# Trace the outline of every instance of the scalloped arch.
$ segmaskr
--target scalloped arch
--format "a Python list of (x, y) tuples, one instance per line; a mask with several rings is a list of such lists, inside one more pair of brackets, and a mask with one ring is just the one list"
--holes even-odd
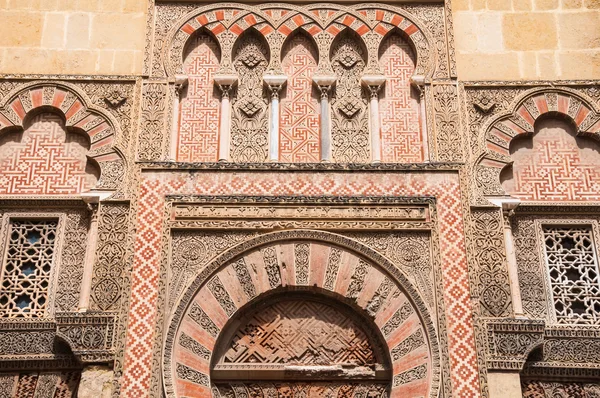
[(187, 41), (195, 31), (203, 27), (211, 31), (220, 42), (233, 41), (247, 28), (254, 27), (269, 41), (270, 35), (279, 34), (285, 38), (298, 28), (302, 28), (313, 36), (323, 33), (335, 38), (346, 27), (350, 28), (362, 37), (371, 32), (375, 33), (376, 40), (380, 41), (392, 28), (398, 28), (404, 32), (417, 54), (417, 66), (414, 74), (423, 75), (430, 75), (433, 71), (435, 52), (430, 50), (431, 39), (418, 20), (406, 11), (390, 6), (379, 4), (371, 5), (373, 12), (369, 12), (362, 6), (353, 6), (347, 7), (325, 3), (304, 7), (285, 4), (268, 4), (257, 6), (242, 5), (234, 3), (216, 4), (194, 10), (178, 20), (167, 36), (167, 46), (162, 55), (163, 66), (169, 77), (182, 72), (183, 49)]
[(483, 126), (480, 138), (483, 150), (476, 163), (474, 177), (477, 190), (480, 196), (479, 201), (485, 202), (482, 196), (502, 196), (506, 194), (500, 183), (500, 174), (503, 168), (513, 163), (510, 154), (510, 144), (514, 138), (533, 134), (535, 121), (545, 115), (559, 115), (572, 121), (576, 127), (578, 135), (588, 136), (600, 141), (600, 113), (594, 106), (592, 100), (577, 92), (566, 88), (539, 88), (530, 90), (515, 99), (510, 110), (497, 115)]
[[(172, 397), (210, 391), (209, 371), (212, 352), (217, 338), (224, 325), (248, 303), (262, 295), (288, 287), (293, 288), (314, 286), (350, 302), (371, 319), (385, 341), (390, 353), (394, 378), (392, 388), (393, 394), (415, 393), (432, 398), (438, 395), (440, 370), (438, 341), (432, 318), (419, 294), (400, 270), (377, 252), (353, 240), (328, 232), (303, 230), (271, 232), (249, 240), (231, 249), (208, 264), (180, 297), (171, 318), (164, 349), (163, 378), (167, 396)], [(183, 331), (203, 347), (201, 358), (192, 355), (182, 347), (179, 339)], [(424, 339), (413, 357), (397, 347), (416, 332)], [(407, 376), (408, 372), (421, 374), (417, 377)]]
[(53, 109), (57, 111), (64, 117), (65, 127), (78, 129), (84, 132), (90, 138), (90, 148), (86, 155), (89, 159), (93, 159), (99, 166), (101, 175), (94, 189), (115, 191), (120, 187), (125, 177), (126, 165), (125, 159), (117, 145), (116, 138), (120, 133), (118, 123), (114, 117), (101, 108), (92, 104), (85, 94), (76, 87), (68, 83), (44, 81), (31, 83), (19, 87), (10, 92), (0, 103), (0, 133), (14, 127), (24, 128), (23, 122), (30, 113), (40, 109)]

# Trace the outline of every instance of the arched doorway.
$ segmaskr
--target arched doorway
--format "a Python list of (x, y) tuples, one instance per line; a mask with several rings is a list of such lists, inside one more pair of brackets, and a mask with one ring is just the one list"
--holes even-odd
[(439, 356), (435, 328), (422, 300), (400, 271), (384, 258), (355, 241), (331, 233), (312, 231), (283, 231), (264, 235), (241, 244), (215, 260), (204, 269), (180, 299), (173, 315), (165, 343), (163, 375), (166, 395), (170, 397), (236, 397), (240, 396), (275, 397), (368, 397), (409, 396), (436, 397), (439, 389)]
[(378, 330), (372, 328), (369, 321), (361, 317), (357, 311), (315, 288), (280, 288), (278, 293), (264, 295), (255, 302), (248, 303), (238, 316), (227, 324), (216, 344), (210, 376), (216, 392), (222, 397), (233, 397), (245, 393), (252, 397), (301, 395), (305, 397), (342, 396), (367, 396), (378, 397), (387, 396), (391, 379), (390, 362)]

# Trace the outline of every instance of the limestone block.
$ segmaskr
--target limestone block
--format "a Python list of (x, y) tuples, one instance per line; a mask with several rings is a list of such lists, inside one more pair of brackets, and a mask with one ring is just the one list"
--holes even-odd
[(545, 79), (554, 79), (558, 78), (557, 61), (556, 55), (554, 51), (547, 52), (536, 52), (537, 63), (539, 71), (539, 75)]
[(487, 0), (487, 8), (488, 10), (501, 11), (511, 11), (512, 9), (511, 3), (510, 1), (502, 0)]
[(24, 46), (39, 47), (41, 43), (41, 39), (44, 19), (42, 13), (36, 12), (19, 11), (15, 12), (11, 11), (4, 11), (0, 13), (0, 46), (9, 47)]
[(553, 10), (558, 8), (559, 6), (559, 1), (557, 0), (536, 0), (535, 3), (535, 10), (541, 11), (548, 10)]
[(583, 0), (561, 0), (561, 4), (563, 9), (572, 9), (581, 8), (583, 5)]
[(585, 7), (592, 9), (595, 9), (600, 8), (600, 0), (585, 0)]
[(469, 10), (470, 8), (470, 4), (469, 0), (456, 0), (452, 2), (452, 7), (454, 12), (458, 11)]
[(113, 388), (112, 380), (114, 376), (113, 370), (108, 367), (96, 365), (97, 366), (88, 366), (83, 370), (78, 390), (78, 397), (83, 398), (109, 398), (112, 396)]
[(486, 0), (471, 0), (471, 9), (474, 11), (482, 10), (486, 10), (487, 9), (487, 5)]
[(600, 48), (600, 11), (588, 11), (590, 12), (568, 13), (560, 13), (557, 15), (559, 28), (559, 44), (561, 49), (577, 49)]
[(64, 46), (65, 36), (66, 14), (53, 12), (49, 12), (45, 14), (45, 18), (42, 37), (42, 47), (49, 48), (61, 48)]
[(555, 16), (551, 13), (534, 13), (507, 13), (504, 17), (503, 23), (504, 41), (505, 48), (509, 50), (525, 51), (528, 50), (540, 50), (555, 49), (557, 46), (557, 33)]
[(93, 17), (91, 39), (91, 47), (97, 49), (104, 49), (108, 48), (126, 50), (124, 49), (135, 50), (144, 48), (145, 31), (145, 18), (143, 14), (110, 14), (97, 14)]
[(600, 50), (591, 50), (581, 51), (574, 50), (572, 51), (562, 51), (558, 53), (560, 72), (561, 70), (560, 78), (565, 79), (597, 79), (600, 74)]
[(454, 15), (455, 41), (456, 47), (458, 51), (471, 52), (476, 52), (478, 40), (477, 35), (477, 17), (475, 13), (467, 12), (456, 12)]
[(535, 79), (538, 77), (537, 64), (537, 58), (535, 52), (520, 52), (519, 55), (519, 59), (521, 74), (521, 78), (529, 80)]
[(457, 55), (458, 75), (460, 79), (467, 80), (505, 80), (518, 79), (520, 75), (518, 57), (517, 53), (485, 54), (485, 55), (474, 53), (459, 53)]
[(90, 18), (88, 13), (74, 13), (69, 15), (67, 29), (67, 48), (78, 49), (89, 48), (90, 40)]
[(488, 12), (479, 15), (478, 32), (477, 31), (478, 41), (478, 46), (477, 50), (482, 53), (499, 52), (503, 51), (502, 13), (494, 12)]
[(512, 4), (514, 12), (515, 11), (529, 11), (533, 10), (533, 0), (512, 0)]

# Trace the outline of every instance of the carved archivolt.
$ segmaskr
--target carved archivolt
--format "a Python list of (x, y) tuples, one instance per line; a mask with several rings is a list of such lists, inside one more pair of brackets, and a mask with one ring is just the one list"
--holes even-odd
[[(571, 120), (576, 127), (577, 135), (600, 139), (600, 111), (594, 107), (593, 102), (576, 91), (565, 88), (555, 89), (541, 88), (528, 91), (516, 98), (510, 111), (502, 112), (488, 122), (483, 126), (479, 140), (479, 146), (482, 150), (474, 170), (474, 178), (477, 202), (484, 203), (483, 196), (502, 196), (506, 194), (500, 183), (500, 174), (503, 168), (512, 163), (509, 149), (511, 141), (517, 137), (533, 134), (535, 121), (545, 115), (556, 115)], [(484, 105), (476, 105), (485, 112)]]
[(271, 48), (270, 69), (280, 69), (281, 43), (297, 29), (302, 29), (316, 40), (319, 50), (319, 65), (326, 70), (330, 70), (328, 58), (332, 41), (343, 29), (350, 28), (368, 43), (368, 70), (377, 70), (378, 47), (381, 41), (392, 29), (397, 28), (405, 34), (417, 53), (416, 75), (432, 75), (437, 55), (431, 48), (432, 40), (416, 18), (406, 11), (385, 5), (360, 5), (345, 7), (339, 5), (321, 4), (302, 6), (286, 4), (268, 4), (253, 6), (229, 3), (198, 8), (181, 17), (172, 27), (166, 39), (166, 45), (161, 55), (163, 66), (168, 77), (182, 72), (183, 52), (186, 43), (192, 34), (201, 28), (208, 29), (217, 39), (223, 52), (222, 69), (232, 71), (232, 46), (237, 37), (247, 29), (254, 28), (264, 36)]
[(93, 189), (100, 190), (118, 190), (125, 177), (126, 164), (122, 151), (116, 144), (116, 137), (121, 133), (118, 126), (118, 122), (106, 111), (91, 103), (87, 96), (70, 83), (54, 82), (37, 82), (21, 86), (6, 95), (0, 102), (0, 133), (14, 129), (24, 129), (24, 122), (33, 113), (48, 110), (54, 111), (64, 118), (66, 128), (84, 133), (90, 138), (90, 148), (86, 155), (99, 165), (101, 173), (100, 178)]
[[(228, 372), (251, 367), (259, 373), (263, 371), (296, 372), (301, 379), (304, 365), (320, 366), (323, 360), (332, 366), (328, 370), (343, 379), (346, 375), (340, 365), (357, 367), (366, 381), (389, 383), (392, 394), (415, 394), (425, 397), (436, 397), (439, 389), (439, 358), (437, 338), (433, 323), (422, 299), (403, 274), (389, 262), (355, 241), (331, 233), (299, 230), (266, 234), (240, 244), (219, 257), (203, 269), (180, 299), (171, 319), (164, 350), (164, 374), (165, 392), (168, 397), (209, 395), (216, 380), (225, 380)], [(322, 349), (329, 349), (320, 343), (322, 335), (311, 336), (309, 340), (315, 342), (308, 352), (279, 353), (271, 358), (269, 348), (254, 347), (248, 332), (259, 338), (249, 327), (238, 330), (242, 322), (251, 323), (259, 317), (260, 328), (267, 329), (280, 320), (268, 317), (268, 307), (258, 314), (256, 305), (277, 292), (284, 294), (284, 301), (294, 294), (321, 294), (327, 297), (328, 306), (337, 301), (352, 309), (354, 322), (371, 330), (369, 341), (360, 341), (361, 332), (346, 336), (335, 344), (339, 352), (318, 353)], [(314, 311), (318, 301), (308, 307), (300, 305), (301, 301), (279, 302), (281, 313)], [(348, 319), (334, 321), (332, 317), (327, 318), (327, 308), (320, 308), (323, 317), (316, 325), (348, 323)], [(284, 337), (292, 331), (284, 325), (278, 331)], [(233, 339), (238, 342), (232, 345), (217, 342)], [(218, 345), (226, 352), (213, 352)], [(335, 373), (335, 366), (340, 366), (339, 374)], [(242, 351), (245, 343), (250, 351)], [(291, 324), (303, 321), (290, 319)]]

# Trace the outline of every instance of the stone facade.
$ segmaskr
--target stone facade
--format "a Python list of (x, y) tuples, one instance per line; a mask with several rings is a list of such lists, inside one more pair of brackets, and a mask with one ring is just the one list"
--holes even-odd
[(391, 3), (216, 3), (164, 1), (0, 1), (0, 161), (0, 397), (514, 397), (597, 396), (600, 358), (600, 97), (597, 25), (600, 3), (593, 0), (457, 0)]

